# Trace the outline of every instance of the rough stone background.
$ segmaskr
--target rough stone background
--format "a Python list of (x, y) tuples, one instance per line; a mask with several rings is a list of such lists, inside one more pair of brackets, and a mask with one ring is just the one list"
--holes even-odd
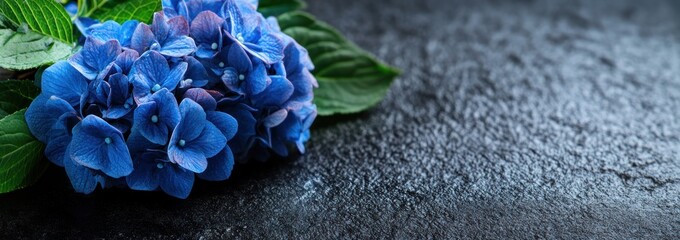
[(53, 166), (37, 186), (0, 196), (0, 239), (77, 237), (134, 238), (339, 238), (567, 238), (644, 238), (665, 239), (680, 238), (680, 5), (672, 1), (589, 1), (501, 1), (403, 0), (375, 1), (324, 0), (310, 1), (309, 11), (340, 29), (359, 45), (404, 71), (380, 106), (360, 115), (321, 120), (316, 124), (307, 155), (294, 159), (279, 159), (266, 164), (238, 165), (231, 180), (219, 183), (199, 182), (188, 200), (177, 200), (160, 193), (107, 190), (84, 196), (72, 192), (63, 171)]

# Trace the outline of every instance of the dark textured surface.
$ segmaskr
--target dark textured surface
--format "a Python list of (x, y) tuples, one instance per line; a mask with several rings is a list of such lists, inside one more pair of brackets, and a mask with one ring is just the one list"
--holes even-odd
[(28, 237), (98, 237), (223, 238), (227, 237), (296, 238), (330, 237), (335, 238), (539, 238), (680, 238), (680, 9), (671, 1), (476, 1), (458, 2), (449, 0), (389, 1), (310, 1), (310, 11), (340, 29), (360, 45), (404, 71), (380, 106), (366, 113), (317, 124), (307, 155), (291, 160), (277, 160), (268, 164), (237, 166), (232, 180), (220, 183), (199, 182), (188, 200), (177, 200), (162, 194), (107, 190), (87, 196), (72, 193), (62, 171), (54, 167), (36, 187), (0, 196), (0, 235)]

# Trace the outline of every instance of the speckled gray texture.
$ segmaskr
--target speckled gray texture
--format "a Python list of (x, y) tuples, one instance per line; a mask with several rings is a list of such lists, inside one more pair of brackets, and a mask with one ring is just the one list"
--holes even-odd
[(232, 180), (220, 183), (199, 182), (188, 200), (176, 200), (159, 193), (143, 193), (120, 190), (98, 191), (89, 197), (72, 193), (61, 170), (53, 167), (37, 186), (0, 197), (0, 236), (38, 238), (76, 237), (137, 238), (334, 238), (545, 238), (680, 239), (680, 6), (672, 1), (491, 1), (411, 0), (371, 1), (324, 0), (310, 2), (310, 11), (338, 28), (364, 48), (403, 70), (384, 101), (375, 109), (355, 116), (325, 119), (316, 124), (307, 155), (294, 159), (279, 159), (266, 164), (237, 166)]

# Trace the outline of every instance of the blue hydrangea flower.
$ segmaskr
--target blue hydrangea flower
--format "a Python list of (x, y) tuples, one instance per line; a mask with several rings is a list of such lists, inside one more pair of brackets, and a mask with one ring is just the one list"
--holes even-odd
[(73, 161), (92, 170), (100, 170), (107, 175), (116, 178), (128, 175), (132, 172), (132, 160), (123, 135), (118, 129), (112, 126), (102, 119), (93, 115), (89, 115), (73, 128), (73, 135), (69, 148), (68, 146), (70, 156)]
[(151, 96), (148, 101), (139, 105), (135, 111), (134, 120), (134, 124), (139, 130), (141, 134), (151, 142), (155, 144), (164, 145), (167, 143), (170, 134), (168, 133), (179, 123), (180, 115), (175, 96), (166, 89), (162, 89)]
[(267, 64), (273, 64), (282, 60), (284, 56), (283, 53), (283, 41), (274, 33), (274, 29), (270, 26), (266, 20), (254, 7), (251, 3), (244, 1), (227, 0), (222, 11), (224, 12), (223, 15), (228, 16), (230, 21), (230, 26), (228, 30), (230, 34), (226, 35), (233, 39), (247, 51)]
[(206, 120), (206, 113), (199, 104), (189, 99), (184, 99), (180, 105), (181, 120), (174, 130), (168, 148), (169, 161), (175, 163), (187, 170), (197, 173), (204, 172), (208, 165), (207, 158), (215, 156), (225, 147), (227, 140), (220, 130), (212, 123)]

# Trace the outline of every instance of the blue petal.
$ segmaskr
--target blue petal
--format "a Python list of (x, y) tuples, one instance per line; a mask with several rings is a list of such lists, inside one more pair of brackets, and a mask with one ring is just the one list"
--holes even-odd
[(126, 181), (129, 187), (134, 190), (151, 191), (158, 189), (160, 182), (160, 175), (159, 170), (157, 166), (156, 159), (164, 156), (158, 156), (163, 154), (159, 152), (145, 152), (136, 156), (134, 160), (134, 170), (131, 174), (126, 177)]
[(130, 47), (132, 37), (136, 29), (139, 24), (139, 21), (135, 20), (129, 20), (125, 22), (124, 22), (121, 27), (119, 32), (118, 39), (121, 45), (122, 46), (126, 47)]
[(230, 66), (234, 67), (237, 71), (243, 73), (251, 71), (253, 66), (253, 63), (250, 59), (245, 51), (240, 45), (236, 44), (231, 44), (228, 50), (228, 54), (227, 58)]
[(187, 63), (187, 70), (184, 76), (185, 81), (190, 79), (187, 87), (202, 87), (206, 85), (209, 78), (205, 68), (199, 61), (194, 58), (189, 56), (184, 59)]
[(238, 123), (235, 118), (226, 113), (214, 111), (210, 111), (206, 113), (207, 120), (213, 123), (222, 133), (229, 141), (235, 135), (238, 129)]
[(88, 37), (85, 42), (83, 48), (69, 59), (69, 63), (88, 79), (93, 80), (101, 73), (108, 68), (111, 63), (115, 61), (116, 57), (121, 53), (121, 46), (117, 40), (112, 40), (104, 42), (95, 39), (91, 37)]
[(282, 60), (284, 56), (283, 53), (283, 44), (282, 40), (275, 35), (270, 33), (263, 33), (258, 42), (254, 44), (260, 48), (256, 51), (255, 49), (251, 49), (253, 45), (247, 43), (245, 46), (247, 46), (246, 50), (250, 50), (248, 52), (259, 58), (268, 64), (273, 64)]
[(197, 152), (201, 152), (206, 157), (212, 157), (218, 153), (226, 146), (227, 140), (220, 130), (216, 126), (210, 122), (206, 122), (205, 127), (203, 131), (199, 137), (192, 141), (186, 143), (186, 147), (183, 149), (190, 151), (194, 150)]
[(175, 129), (172, 137), (171, 144), (178, 142), (181, 138), (188, 142), (197, 138), (201, 133), (205, 125), (206, 119), (206, 113), (199, 104), (190, 99), (184, 99), (180, 104), (180, 112), (181, 118), (180, 122)]
[(130, 47), (140, 53), (144, 53), (149, 49), (151, 45), (157, 42), (153, 33), (148, 25), (141, 23), (137, 25), (137, 26), (131, 38), (130, 43)]
[(167, 74), (164, 79), (160, 84), (162, 87), (166, 88), (171, 91), (172, 91), (177, 87), (179, 83), (183, 78), (184, 75), (187, 70), (188, 64), (185, 62), (180, 62), (180, 63), (173, 67)]
[(117, 41), (121, 29), (121, 25), (114, 21), (109, 20), (105, 22), (92, 25), (86, 30), (85, 35), (87, 36), (103, 42), (116, 39)]
[(183, 148), (171, 143), (168, 149), (168, 153), (170, 161), (177, 164), (183, 168), (193, 172), (198, 173), (205, 171), (207, 164), (207, 159), (203, 152), (197, 149), (187, 148)]
[(49, 136), (48, 133), (58, 119), (65, 113), (71, 113), (75, 115), (77, 113), (69, 103), (55, 96), (51, 97), (43, 93), (38, 96), (31, 104), (25, 114), (26, 121), (30, 131), (37, 139), (46, 144)]
[(289, 112), (285, 109), (281, 109), (271, 114), (264, 119), (263, 123), (265, 127), (270, 128), (277, 126), (283, 122), (286, 118)]
[(182, 36), (168, 41), (161, 47), (160, 52), (161, 54), (172, 57), (180, 57), (188, 55), (196, 51), (196, 46), (194, 40), (187, 36)]
[(161, 172), (160, 178), (161, 178), (160, 186), (163, 191), (172, 196), (183, 199), (186, 199), (190, 193), (195, 179), (194, 173), (180, 168), (176, 166), (171, 165), (167, 167), (166, 166), (166, 170)]
[(187, 98), (192, 100), (199, 104), (206, 111), (211, 111), (216, 109), (217, 103), (215, 99), (204, 89), (200, 88), (190, 88), (192, 89), (188, 89), (184, 95), (184, 98)]
[(86, 78), (66, 61), (60, 61), (49, 67), (43, 72), (41, 85), (42, 87), (42, 93), (48, 97), (52, 96), (56, 96), (65, 100), (73, 106), (78, 105), (82, 94), (86, 92), (88, 83)]
[(233, 154), (227, 145), (222, 151), (213, 157), (208, 159), (208, 166), (204, 172), (198, 174), (199, 178), (210, 181), (222, 181), (228, 179), (230, 175), (233, 168), (234, 162), (234, 158)]
[[(104, 184), (105, 180), (104, 177), (97, 175), (94, 171), (83, 166), (79, 164), (69, 157), (70, 154), (65, 154), (65, 157), (63, 161), (66, 172), (70, 180), (72, 185), (76, 192), (87, 194), (92, 193), (96, 188), (98, 183)], [(71, 143), (68, 149), (70, 149)]]
[(224, 24), (224, 20), (212, 12), (204, 11), (199, 14), (191, 23), (191, 34), (198, 46), (196, 56), (202, 58), (210, 58), (222, 48), (222, 25)]
[(288, 100), (293, 93), (294, 87), (292, 83), (285, 78), (280, 76), (270, 76), (272, 81), (270, 85), (264, 91), (259, 94), (255, 95), (252, 100), (254, 105), (259, 107), (274, 106), (280, 106)]
[(138, 154), (148, 150), (153, 149), (161, 148), (161, 145), (154, 144), (144, 137), (141, 134), (138, 126), (133, 126), (127, 139), (127, 145), (129, 150), (132, 155)]
[(65, 155), (67, 148), (71, 141), (71, 129), (79, 120), (75, 114), (75, 112), (70, 112), (68, 113), (64, 113), (55, 123), (49, 132), (49, 139), (46, 145), (45, 151), (45, 155), (50, 161), (59, 166), (63, 166), (64, 155)]
[(137, 53), (137, 51), (130, 49), (123, 51), (120, 55), (119, 54), (115, 61), (116, 65), (120, 67), (123, 74), (128, 74), (130, 71), (135, 60), (139, 59), (139, 53)]
[(71, 150), (71, 158), (78, 163), (89, 168), (102, 171), (109, 176), (116, 178), (128, 175), (133, 170), (131, 157), (122, 134), (119, 130), (109, 124), (102, 119), (93, 115), (89, 115), (80, 123), (73, 128), (73, 136), (70, 148)]
[(255, 127), (257, 122), (251, 111), (244, 105), (239, 105), (230, 108), (225, 111), (236, 119), (238, 123), (238, 130), (235, 136), (229, 141), (229, 145), (235, 153), (242, 153), (247, 151), (250, 146), (250, 140), (256, 133)]
[(162, 43), (163, 42), (167, 39), (170, 31), (169, 28), (168, 24), (165, 19), (164, 14), (161, 12), (158, 12), (154, 13), (153, 18), (152, 25), (150, 26), (153, 33), (155, 37), (158, 41)]
[(261, 64), (256, 64), (254, 69), (247, 75), (245, 80), (247, 85), (248, 90), (250, 94), (256, 94), (260, 93), (265, 90), (272, 80), (268, 75), (266, 70), (265, 65), (260, 63)]

